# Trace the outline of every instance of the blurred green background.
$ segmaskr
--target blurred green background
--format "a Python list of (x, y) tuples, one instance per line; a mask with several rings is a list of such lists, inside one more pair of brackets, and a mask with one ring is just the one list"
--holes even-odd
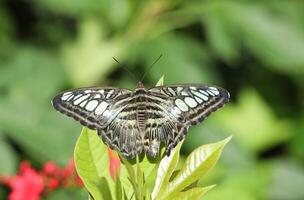
[[(231, 92), (232, 99), (230, 103), (198, 126), (190, 128), (182, 150), (185, 155), (199, 145), (219, 140), (231, 135), (235, 137), (225, 150), (218, 165), (200, 185), (215, 184), (219, 185), (205, 196), (204, 200), (220, 200), (224, 199), (245, 200), (261, 200), (265, 199), (286, 200), (304, 199), (304, 20), (304, 4), (300, 1), (254, 1), (166, 0), (134, 1), (114, 0), (1, 0), (0, 6), (0, 174), (16, 174), (19, 162), (27, 158), (38, 169), (46, 160), (53, 160), (63, 167), (73, 155), (73, 149), (81, 128), (79, 124), (55, 111), (49, 102), (56, 93), (69, 88), (98, 85), (103, 86), (118, 86), (133, 89), (138, 81), (129, 76), (112, 58), (114, 56), (139, 78), (162, 52), (163, 57), (151, 70), (144, 82), (147, 88), (153, 86), (161, 76), (165, 75), (165, 84), (190, 82), (215, 84), (225, 88)], [(72, 199), (68, 191), (59, 191), (48, 199)], [(0, 187), (0, 199), (5, 199), (8, 192), (4, 187)], [(81, 199), (81, 194), (75, 191), (73, 199)]]

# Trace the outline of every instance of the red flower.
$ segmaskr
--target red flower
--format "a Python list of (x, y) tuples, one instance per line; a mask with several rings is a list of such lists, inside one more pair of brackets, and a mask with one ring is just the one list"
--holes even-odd
[(50, 192), (58, 188), (62, 187), (67, 188), (77, 186), (82, 187), (83, 184), (80, 178), (76, 173), (75, 166), (73, 160), (71, 160), (66, 168), (61, 168), (57, 166), (54, 162), (50, 161), (45, 163), (41, 171), (37, 171), (30, 166), (29, 162), (24, 161), (20, 164), (19, 171), (18, 175), (12, 177), (2, 176), (0, 178), (0, 182), (8, 187), (12, 190), (9, 196), (8, 200), (40, 200), (41, 196), (46, 195)]
[(82, 187), (84, 186), (84, 184), (80, 177), (77, 175), (75, 179), (75, 183), (77, 186)]
[(54, 190), (58, 188), (60, 185), (60, 183), (58, 179), (54, 178), (50, 178), (48, 181), (47, 186), (50, 190)]
[(51, 161), (49, 161), (45, 163), (43, 167), (42, 172), (48, 175), (55, 175), (58, 170), (58, 169), (57, 165), (53, 162)]
[(108, 148), (110, 163), (110, 174), (113, 180), (115, 181), (116, 177), (119, 176), (120, 171), (121, 163), (120, 159), (117, 153), (109, 148)]
[(69, 162), (68, 166), (63, 169), (62, 168), (59, 172), (61, 178), (63, 182), (63, 187), (67, 188), (72, 186), (76, 186), (83, 187), (83, 183), (79, 176), (78, 175), (76, 171), (75, 166), (74, 160), (71, 159)]
[(19, 173), (17, 176), (11, 178), (7, 181), (7, 185), (12, 189), (12, 191), (9, 195), (9, 200), (39, 200), (42, 193), (44, 189), (44, 180), (42, 176), (40, 175), (32, 168), (31, 167), (27, 161), (23, 161), (20, 166)]

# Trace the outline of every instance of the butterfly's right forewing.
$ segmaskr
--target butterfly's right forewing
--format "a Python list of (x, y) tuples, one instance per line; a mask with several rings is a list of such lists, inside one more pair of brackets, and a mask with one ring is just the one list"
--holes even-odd
[(152, 91), (152, 95), (163, 95), (170, 99), (168, 103), (163, 105), (173, 118), (177, 118), (186, 125), (188, 126), (197, 124), (201, 122), (213, 112), (214, 112), (228, 102), (230, 97), (229, 93), (224, 89), (219, 87), (203, 85), (195, 84), (187, 84), (183, 85), (171, 85), (152, 88), (148, 91)]
[[(166, 144), (167, 148), (166, 150), (168, 155), (170, 153), (171, 149), (175, 147), (185, 136), (189, 127), (203, 121), (205, 118), (228, 102), (229, 98), (229, 93), (224, 89), (217, 87), (204, 85), (194, 84), (185, 84), (183, 85), (173, 85), (161, 86), (153, 88), (149, 90), (151, 97), (155, 97), (166, 99), (160, 106), (174, 125), (174, 128), (168, 129), (163, 140)], [(165, 122), (160, 122), (162, 126), (166, 126)], [(174, 136), (174, 138), (171, 137), (170, 134)]]

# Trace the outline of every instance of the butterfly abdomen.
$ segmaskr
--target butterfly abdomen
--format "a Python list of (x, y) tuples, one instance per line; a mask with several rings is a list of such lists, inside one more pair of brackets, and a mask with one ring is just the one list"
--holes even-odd
[(141, 135), (143, 135), (145, 131), (146, 125), (146, 106), (144, 104), (140, 104), (137, 108), (136, 112), (138, 127), (139, 130)]

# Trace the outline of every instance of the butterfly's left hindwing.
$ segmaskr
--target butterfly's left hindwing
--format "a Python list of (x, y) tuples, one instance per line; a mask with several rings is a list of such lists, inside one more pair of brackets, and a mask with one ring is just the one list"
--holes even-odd
[(83, 125), (88, 127), (92, 129), (98, 129), (105, 128), (115, 117), (127, 104), (132, 92), (126, 89), (112, 88), (97, 87), (93, 88), (83, 88), (67, 91), (60, 94), (55, 97), (52, 101), (52, 103), (55, 109), (73, 118), (78, 121)]

